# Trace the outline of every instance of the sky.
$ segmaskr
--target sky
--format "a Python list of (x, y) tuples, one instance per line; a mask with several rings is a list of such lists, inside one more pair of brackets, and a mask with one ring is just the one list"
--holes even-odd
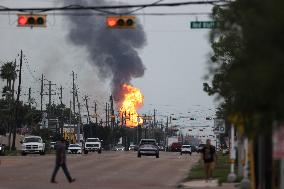
[[(147, 41), (145, 46), (137, 51), (146, 69), (143, 77), (136, 78), (131, 81), (133, 85), (141, 90), (145, 98), (144, 105), (138, 112), (143, 113), (152, 114), (155, 108), (160, 116), (174, 114), (174, 115), (185, 114), (189, 114), (189, 116), (196, 116), (191, 112), (198, 112), (198, 117), (214, 116), (214, 112), (217, 105), (213, 97), (208, 96), (203, 90), (202, 84), (205, 82), (204, 78), (208, 72), (207, 68), (210, 52), (209, 33), (209, 29), (190, 29), (190, 21), (206, 21), (211, 19), (205, 15), (192, 16), (194, 15), (180, 16), (151, 16), (144, 15), (138, 16), (146, 34)], [(80, 100), (83, 105), (83, 96), (87, 94), (90, 98), (89, 102), (92, 111), (95, 101), (97, 102), (99, 111), (103, 112), (105, 103), (110, 93), (110, 79), (100, 79), (98, 68), (92, 64), (88, 58), (88, 53), (85, 47), (75, 45), (68, 40), (67, 36), (71, 25), (63, 15), (54, 15), (50, 12), (47, 18), (47, 28), (21, 28), (17, 27), (17, 17), (13, 13), (0, 15), (0, 28), (1, 32), (0, 39), (1, 43), (0, 50), (0, 62), (3, 62), (18, 59), (21, 48), (24, 54), (23, 73), (23, 83), (21, 100), (27, 101), (28, 88), (32, 87), (32, 97), (36, 99), (39, 108), (39, 101), (40, 81), (41, 73), (45, 75), (45, 83), (49, 80), (56, 84), (54, 93), (59, 93), (58, 88), (62, 85), (64, 89), (63, 102), (68, 105), (71, 98), (72, 79), (71, 74), (73, 70), (77, 74), (76, 81), (79, 87)], [(205, 12), (210, 13), (212, 5), (197, 5), (172, 8), (147, 8), (138, 12), (143, 13), (157, 12), (161, 13), (170, 12), (183, 12), (190, 13)], [(59, 6), (63, 0), (1, 0), (0, 5), (10, 7), (48, 6), (53, 5)], [(156, 0), (108, 0), (114, 3), (120, 4), (124, 2), (130, 4), (151, 3)], [(54, 95), (52, 99), (55, 103), (59, 102), (58, 95)], [(0, 80), (0, 87), (4, 87), (4, 82)], [(166, 0), (163, 2), (176, 2), (176, 0)], [(47, 103), (48, 97), (44, 96), (45, 103)], [(47, 92), (47, 86), (45, 86), (45, 92)]]

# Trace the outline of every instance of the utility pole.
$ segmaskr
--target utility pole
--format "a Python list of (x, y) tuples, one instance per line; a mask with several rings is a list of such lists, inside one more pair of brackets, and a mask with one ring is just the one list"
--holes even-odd
[(115, 122), (114, 109), (114, 105), (112, 104), (114, 104), (112, 95), (111, 94), (110, 99), (111, 107), (110, 105), (111, 119), (111, 126), (113, 130)]
[(106, 126), (108, 126), (108, 103), (106, 103), (105, 113), (106, 115)]
[(80, 132), (81, 122), (81, 113), (80, 109), (81, 111), (80, 104), (78, 98), (78, 92), (76, 87), (76, 96), (78, 108), (78, 117), (77, 132), (77, 142), (79, 145), (80, 141), (80, 136), (81, 130)]
[(90, 119), (90, 117), (88, 103), (88, 97), (89, 96), (85, 95), (84, 100), (85, 100), (85, 104), (87, 112), (87, 122), (89, 125)]
[(48, 107), (49, 105), (48, 112), (48, 117), (50, 120), (51, 114), (51, 97), (52, 95), (56, 95), (56, 93), (52, 93), (53, 89), (52, 91), (52, 86), (57, 85), (55, 84), (54, 84), (50, 81), (48, 81), (48, 84), (44, 84), (44, 85), (48, 85), (48, 93), (44, 94), (49, 96), (49, 100)]
[(153, 115), (154, 119), (153, 117), (154, 121), (153, 119), (154, 123), (154, 128), (156, 125), (156, 109), (154, 109), (154, 117)]
[(97, 124), (98, 123), (97, 114), (97, 103), (95, 101), (95, 123)]
[[(15, 86), (15, 79), (17, 78), (13, 78), (12, 85), (12, 99), (14, 100)], [(14, 71), (16, 71), (16, 60), (15, 58), (14, 67)]]
[(75, 117), (75, 82), (74, 75), (74, 71), (72, 71), (72, 87), (73, 101), (73, 113)]
[(167, 142), (167, 138), (168, 126), (169, 122), (168, 121), (168, 115), (167, 117), (165, 131), (165, 135), (164, 144), (166, 149), (168, 144)]
[(64, 125), (63, 110), (63, 101), (62, 103), (63, 99), (63, 89), (61, 84), (60, 89), (60, 98), (59, 96), (60, 102), (60, 106), (61, 104), (60, 108), (61, 112), (60, 125), (60, 129), (61, 137), (63, 137), (63, 133), (64, 135), (63, 130)]
[(63, 89), (61, 85), (60, 90), (60, 101), (61, 105), (64, 103), (62, 102), (63, 100)]
[(43, 81), (44, 77), (42, 73), (41, 82), (41, 90), (40, 94), (41, 98), (41, 112), (42, 114), (42, 110), (43, 98), (43, 84), (44, 86)]
[(29, 87), (28, 100), (30, 110), (31, 108), (31, 87)]
[(18, 120), (19, 109), (19, 105), (20, 105), (19, 101), (21, 90), (21, 77), (22, 67), (22, 63), (23, 53), (21, 49), (20, 58), (20, 62), (19, 79), (18, 89), (17, 98), (15, 104), (16, 104), (15, 111), (15, 121), (13, 131), (12, 149), (13, 150), (17, 149), (15, 148), (16, 132), (17, 126), (20, 124)]

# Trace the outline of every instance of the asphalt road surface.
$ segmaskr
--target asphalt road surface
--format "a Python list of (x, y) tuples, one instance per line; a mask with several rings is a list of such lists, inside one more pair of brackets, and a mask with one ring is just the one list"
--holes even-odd
[(58, 183), (54, 184), (50, 183), (50, 179), (54, 166), (55, 156), (50, 154), (43, 156), (36, 155), (18, 156), (0, 156), (1, 163), (0, 168), (0, 189), (66, 189), (135, 189), (175, 189), (179, 183), (187, 174), (189, 170), (198, 160), (199, 156), (195, 154), (191, 156), (187, 155), (180, 156), (178, 153), (170, 152), (160, 152), (160, 159), (153, 156), (142, 156), (142, 158), (137, 158), (137, 152), (104, 152), (103, 150), (102, 154), (90, 153), (87, 155), (67, 155), (67, 161), (68, 167), (72, 177), (76, 178), (75, 183), (68, 183), (61, 168), (59, 171), (56, 179)]

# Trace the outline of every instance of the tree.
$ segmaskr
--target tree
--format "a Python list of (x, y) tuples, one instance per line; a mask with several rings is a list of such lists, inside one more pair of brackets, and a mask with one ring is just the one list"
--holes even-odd
[(7, 93), (9, 89), (10, 93), (12, 90), (12, 86), (11, 82), (15, 80), (17, 78), (16, 69), (16, 64), (13, 62), (8, 62), (4, 64), (1, 67), (0, 73), (0, 77), (4, 80), (6, 80), (6, 87), (2, 90), (5, 91)]
[[(236, 0), (227, 7), (214, 7), (213, 12), (213, 19), (219, 22), (219, 28), (215, 29), (211, 32), (211, 41), (213, 53), (211, 60), (210, 74), (213, 76), (211, 84), (204, 83), (204, 90), (210, 95), (217, 95), (218, 99), (222, 99), (220, 104), (221, 110), (219, 113), (223, 114), (227, 119), (229, 115), (236, 115), (243, 120), (245, 127), (245, 132), (253, 139), (258, 142), (258, 149), (263, 148), (262, 152), (264, 156), (257, 159), (259, 175), (259, 188), (272, 188), (271, 183), (271, 168), (269, 168), (272, 160), (271, 153), (271, 131), (273, 122), (284, 120), (284, 100), (282, 87), (284, 83), (282, 77), (284, 70), (284, 42), (283, 32), (284, 30), (283, 13), (284, 2), (276, 0)], [(267, 170), (263, 171), (261, 164), (267, 165)]]

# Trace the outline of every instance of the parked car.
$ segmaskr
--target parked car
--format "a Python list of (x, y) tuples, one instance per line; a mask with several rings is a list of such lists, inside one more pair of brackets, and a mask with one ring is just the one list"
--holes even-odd
[(201, 153), (205, 145), (206, 144), (199, 144), (198, 149), (197, 147), (197, 152), (200, 153)]
[(191, 145), (182, 145), (181, 150), (181, 154), (180, 152), (181, 156), (183, 154), (190, 154), (191, 155), (192, 154), (192, 150)]
[(193, 145), (191, 145), (191, 151), (193, 152), (197, 152), (197, 146)]
[(4, 157), (5, 153), (5, 145), (4, 144), (0, 144), (0, 155), (3, 155)]
[(138, 151), (139, 147), (139, 145), (135, 145), (134, 150), (134, 151)]
[(132, 150), (134, 151), (135, 149), (135, 145), (131, 144), (129, 147), (129, 151), (133, 151)]
[(162, 145), (157, 146), (159, 147), (159, 151), (165, 151), (165, 147)]
[(124, 151), (125, 149), (125, 147), (120, 144), (118, 144), (118, 145), (114, 147), (114, 151)]
[(141, 139), (138, 150), (137, 157), (140, 158), (141, 158), (142, 155), (152, 156), (156, 156), (156, 158), (159, 158), (159, 148), (157, 144), (155, 139)]
[(223, 148), (222, 151), (223, 156), (224, 155), (229, 154), (230, 151), (229, 148)]
[(181, 150), (182, 144), (177, 142), (173, 143), (172, 143), (171, 147), (171, 151), (174, 152), (180, 152)]
[(56, 148), (56, 144), (58, 143), (54, 142), (50, 142), (50, 149), (55, 150)]
[(68, 153), (69, 153), (72, 154), (70, 153), (75, 154), (82, 154), (82, 146), (81, 148), (80, 144), (70, 144), (68, 148)]

